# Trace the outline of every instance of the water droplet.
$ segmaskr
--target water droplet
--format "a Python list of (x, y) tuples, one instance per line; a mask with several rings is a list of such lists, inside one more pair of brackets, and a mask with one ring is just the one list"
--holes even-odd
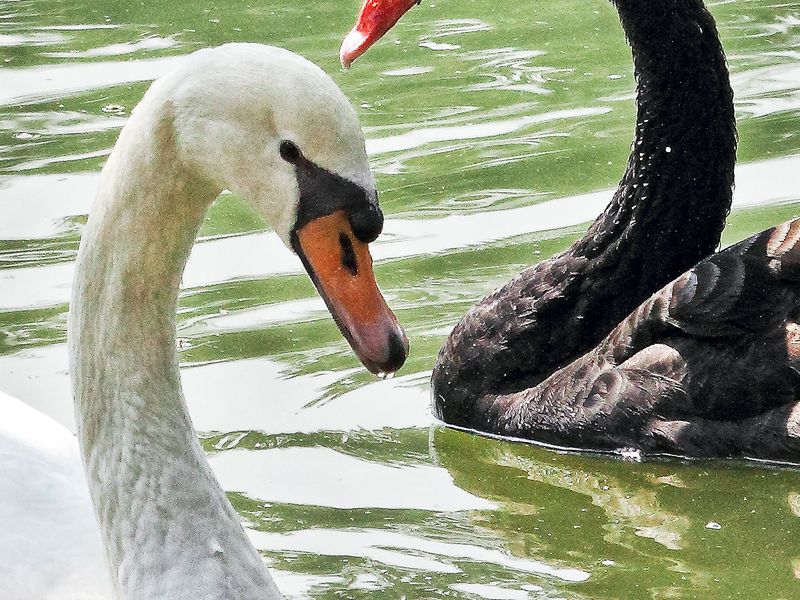
[(668, 153), (671, 153), (672, 149), (670, 146), (666, 146), (665, 150), (667, 154)]
[(713, 521), (709, 521), (705, 526), (706, 529), (715, 530), (719, 530), (723, 527), (718, 523)]
[(101, 109), (103, 113), (112, 114), (124, 114), (126, 110), (124, 106), (115, 104), (110, 104), (105, 106)]
[(31, 140), (40, 137), (39, 135), (28, 132), (18, 132), (13, 135), (14, 138), (20, 140)]
[(624, 448), (620, 450), (620, 454), (623, 459), (635, 462), (641, 462), (642, 457), (640, 449), (630, 448)]

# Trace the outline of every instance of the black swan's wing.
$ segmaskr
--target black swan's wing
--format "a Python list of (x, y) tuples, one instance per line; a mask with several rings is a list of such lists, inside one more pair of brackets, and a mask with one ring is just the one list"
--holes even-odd
[(800, 309), (800, 219), (795, 219), (749, 238), (706, 259), (651, 296), (612, 331), (594, 350), (584, 355), (532, 389), (510, 395), (484, 398), (484, 404), (506, 433), (569, 445), (604, 448), (632, 447), (694, 455), (749, 455), (800, 460)]
[(796, 316), (798, 287), (800, 283), (800, 219), (795, 219), (755, 235), (705, 259), (652, 296), (611, 332), (598, 349), (620, 362), (644, 347), (651, 338), (672, 333), (701, 340), (728, 340), (761, 335), (785, 323), (787, 318)]

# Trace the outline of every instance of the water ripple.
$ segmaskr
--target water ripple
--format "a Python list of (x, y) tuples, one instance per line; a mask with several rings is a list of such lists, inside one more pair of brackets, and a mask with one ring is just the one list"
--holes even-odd
[(509, 47), (488, 49), (465, 53), (463, 59), (480, 63), (476, 68), (482, 76), (491, 77), (490, 81), (471, 84), (466, 87), (466, 91), (479, 91), (495, 89), (520, 91), (542, 95), (550, 94), (551, 90), (546, 88), (547, 76), (568, 71), (548, 66), (532, 66), (529, 62), (545, 53), (541, 50), (521, 50)]
[(173, 37), (168, 37), (164, 38), (156, 36), (150, 36), (135, 42), (124, 42), (80, 51), (76, 50), (65, 52), (49, 52), (43, 53), (43, 56), (55, 58), (88, 58), (118, 56), (130, 54), (143, 51), (165, 50), (177, 46), (179, 42)]
[[(427, 219), (387, 219), (383, 235), (370, 247), (376, 261), (440, 253), (445, 251), (484, 245), (524, 234), (568, 227), (591, 221), (605, 208), (614, 191), (610, 189), (564, 198), (552, 199), (532, 205), (474, 214), (452, 214), (446, 217)], [(199, 287), (236, 279), (253, 278), (302, 272), (302, 265), (297, 257), (287, 251), (275, 233), (258, 233), (247, 235), (219, 238), (195, 244), (184, 272), (183, 283), (184, 287)], [(68, 301), (73, 269), (73, 263), (6, 269), (0, 269), (0, 283), (3, 287), (0, 309), (10, 310), (63, 303)], [(781, 203), (796, 200), (798, 193), (793, 174), (800, 169), (800, 155), (742, 165), (737, 168), (734, 208)], [(10, 212), (19, 208), (17, 203), (5, 203), (0, 189), (0, 217), (4, 208)]]
[(370, 156), (378, 156), (382, 154), (418, 148), (424, 145), (437, 142), (460, 140), (470, 140), (505, 135), (519, 130), (530, 125), (550, 122), (559, 120), (599, 115), (607, 113), (611, 109), (604, 107), (588, 107), (582, 108), (551, 111), (538, 114), (523, 116), (513, 119), (491, 121), (481, 120), (477, 122), (454, 126), (430, 127), (425, 127), (402, 134), (380, 138), (367, 139), (367, 151)]
[(26, 34), (0, 34), (0, 47), (31, 46), (45, 46), (65, 43), (69, 38), (63, 34), (55, 33), (38, 33), (35, 32)]
[(466, 544), (459, 544), (432, 540), (384, 530), (358, 530), (310, 529), (286, 534), (274, 534), (257, 531), (248, 532), (257, 547), (266, 550), (291, 550), (336, 556), (355, 556), (370, 559), (387, 565), (440, 573), (457, 573), (461, 571), (454, 562), (461, 561), (472, 561), (497, 565), (516, 571), (555, 578), (567, 582), (579, 582), (587, 580), (590, 576), (587, 572), (573, 568), (554, 567), (542, 562), (514, 557), (503, 552)]
[(25, 68), (0, 68), (0, 78), (3, 82), (0, 92), (0, 105), (21, 104), (61, 98), (92, 90), (121, 84), (152, 80), (176, 68), (186, 58), (182, 56), (174, 56), (132, 61), (81, 63), (37, 66)]
[(259, 451), (231, 450), (209, 455), (209, 461), (223, 489), (239, 491), (252, 498), (264, 501), (348, 509), (358, 508), (411, 509), (445, 512), (472, 510), (489, 510), (495, 507), (493, 503), (468, 493), (457, 487), (446, 469), (427, 465), (412, 465), (391, 466), (350, 456), (326, 447), (291, 447)]

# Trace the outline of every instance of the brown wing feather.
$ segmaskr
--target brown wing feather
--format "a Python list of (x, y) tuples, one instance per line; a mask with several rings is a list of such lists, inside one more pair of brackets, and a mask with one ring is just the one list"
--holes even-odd
[(800, 375), (800, 326), (794, 321), (800, 311), (800, 218), (755, 235), (706, 259), (650, 297), (614, 329), (593, 351), (589, 352), (535, 387), (519, 394), (496, 398), (506, 411), (503, 421), (509, 433), (570, 444), (607, 448), (628, 446), (693, 455), (747, 455), (800, 460)]

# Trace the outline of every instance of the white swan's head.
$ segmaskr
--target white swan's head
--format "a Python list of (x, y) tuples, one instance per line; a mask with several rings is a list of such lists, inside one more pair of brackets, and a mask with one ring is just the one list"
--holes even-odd
[(395, 372), (405, 360), (409, 343), (376, 286), (368, 246), (382, 231), (383, 216), (378, 205), (375, 183), (369, 167), (363, 135), (353, 107), (333, 81), (318, 66), (286, 50), (255, 44), (232, 44), (194, 53), (183, 67), (155, 83), (143, 102), (159, 103), (170, 115), (179, 158), (193, 174), (220, 190), (229, 189), (250, 201), (286, 244), (299, 255), (340, 328), (364, 365), (373, 372)]

